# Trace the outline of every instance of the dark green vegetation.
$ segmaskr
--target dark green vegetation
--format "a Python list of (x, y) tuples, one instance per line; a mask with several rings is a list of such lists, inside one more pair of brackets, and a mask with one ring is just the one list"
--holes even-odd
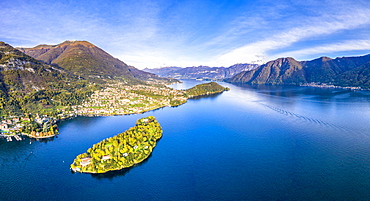
[(336, 77), (334, 83), (341, 86), (360, 86), (365, 89), (370, 89), (370, 63), (367, 63), (363, 65), (352, 70), (346, 72)]
[(160, 78), (156, 75), (138, 70), (113, 57), (99, 48), (88, 42), (84, 41), (67, 41), (58, 45), (40, 45), (33, 48), (22, 48), (16, 49), (4, 42), (0, 42), (0, 116), (7, 116), (13, 115), (18, 116), (22, 116), (26, 113), (54, 116), (74, 105), (79, 105), (94, 91), (101, 89), (105, 87), (106, 80), (113, 79), (119, 80), (130, 85), (141, 84), (146, 85), (162, 83), (168, 83), (176, 80), (165, 78)]
[(369, 76), (369, 69), (370, 55), (364, 55), (366, 56), (354, 57), (345, 57), (333, 59), (324, 57), (310, 61), (297, 61), (292, 58), (281, 58), (267, 63), (253, 70), (240, 73), (233, 77), (224, 81), (235, 83), (262, 84), (279, 85), (298, 85), (310, 83), (323, 83), (346, 87), (348, 86), (359, 87), (366, 89), (370, 89)]
[(215, 82), (209, 82), (211, 83), (206, 83), (197, 85), (189, 89), (185, 90), (186, 95), (190, 98), (201, 96), (209, 95), (223, 92), (229, 90), (229, 88), (227, 88), (223, 87)]
[(78, 172), (91, 173), (104, 173), (110, 171), (118, 170), (132, 166), (141, 162), (147, 158), (152, 152), (156, 145), (156, 141), (162, 137), (162, 128), (153, 115), (148, 117), (137, 120), (136, 125), (124, 132), (95, 144), (85, 153), (78, 155), (71, 166), (71, 169)]
[(25, 113), (37, 113), (51, 115), (56, 115), (59, 107), (75, 105), (85, 98), (94, 90), (100, 88), (96, 85), (90, 84), (86, 80), (82, 80), (72, 75), (63, 69), (58, 67), (49, 65), (35, 59), (25, 54), (5, 43), (0, 42), (0, 115), (4, 116), (13, 115), (22, 115)]
[(84, 41), (67, 41), (58, 45), (40, 45), (33, 48), (22, 48), (16, 49), (4, 42), (0, 42), (0, 120), (11, 122), (12, 117), (24, 117), (30, 119), (30, 123), (14, 122), (6, 123), (7, 128), (1, 129), (10, 133), (25, 133), (31, 135), (32, 130), (36, 137), (41, 136), (45, 137), (44, 134), (52, 130), (56, 120), (65, 118), (72, 117), (78, 114), (77, 107), (89, 98), (93, 92), (106, 88), (109, 81), (116, 81), (124, 83), (128, 86), (137, 85), (158, 85), (163, 86), (163, 84), (172, 82), (177, 80), (165, 78), (160, 78), (156, 75), (141, 71), (133, 67), (129, 66), (88, 42)]
[[(24, 48), (16, 49), (2, 42), (0, 44), (0, 119), (5, 122), (2, 131), (12, 134), (24, 133), (34, 137), (44, 137), (53, 135), (58, 132), (55, 124), (58, 120), (81, 115), (118, 115), (140, 113), (167, 106), (175, 106), (185, 103), (187, 99), (192, 97), (222, 92), (224, 88), (215, 83), (202, 85), (188, 90), (174, 90), (163, 85), (177, 80), (165, 78), (160, 78), (156, 75), (138, 70), (114, 58), (99, 48), (86, 41), (67, 41), (61, 44), (53, 46), (47, 45), (40, 45), (33, 48)], [(13, 117), (29, 118), (29, 122), (12, 121)], [(39, 60), (28, 55), (36, 56)]]

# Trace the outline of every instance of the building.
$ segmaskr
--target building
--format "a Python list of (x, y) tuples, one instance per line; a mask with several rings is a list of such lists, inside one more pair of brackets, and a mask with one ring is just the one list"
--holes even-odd
[(106, 155), (102, 157), (102, 160), (107, 160), (111, 158), (111, 156), (110, 155)]
[(90, 157), (86, 157), (81, 159), (81, 164), (80, 162), (81, 166), (86, 166), (90, 164), (91, 163), (91, 159), (93, 158)]
[(9, 129), (8, 128), (8, 125), (6, 124), (0, 124), (0, 129), (5, 130)]

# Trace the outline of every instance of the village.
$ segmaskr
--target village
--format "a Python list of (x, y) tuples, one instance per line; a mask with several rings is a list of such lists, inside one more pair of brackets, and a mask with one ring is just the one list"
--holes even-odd
[(97, 115), (101, 116), (108, 115), (113, 115), (136, 114), (168, 106), (174, 106), (185, 103), (187, 99), (184, 91), (180, 90), (176, 90), (168, 87), (162, 86), (134, 85), (132, 86), (117, 82), (108, 85), (108, 87), (102, 90), (94, 92), (87, 101), (86, 101), (81, 105), (74, 108), (77, 115), (84, 116), (93, 116)]
[(33, 138), (46, 138), (54, 136), (57, 134), (56, 124), (56, 119), (45, 115), (39, 116), (37, 113), (34, 118), (30, 117), (15, 117), (17, 116), (6, 117), (1, 120), (0, 129), (0, 136), (5, 137), (8, 142), (13, 141), (12, 136), (18, 141), (22, 141), (21, 135), (26, 135)]
[(347, 86), (349, 87), (337, 86), (332, 84), (320, 83), (310, 82), (312, 83), (303, 84), (299, 86), (303, 86), (310, 87), (327, 88), (336, 88), (343, 89), (358, 90), (362, 90), (362, 88), (360, 87), (355, 87)]
[(21, 116), (4, 116), (0, 117), (0, 137), (6, 138), (8, 142), (13, 141), (12, 136), (17, 140), (21, 140), (21, 134), (36, 139), (53, 137), (59, 133), (57, 125), (58, 121), (77, 117), (78, 116), (108, 116), (132, 114), (137, 114), (165, 107), (171, 107), (180, 105), (186, 103), (188, 98), (215, 93), (219, 93), (227, 89), (215, 83), (201, 84), (189, 90), (178, 90), (162, 85), (143, 85), (145, 84), (129, 85), (127, 83), (116, 81), (112, 81), (107, 83), (105, 88), (94, 92), (79, 105), (67, 106), (58, 109), (56, 114), (52, 116), (44, 114), (33, 114), (29, 113)]
[(34, 114), (28, 114), (22, 117), (12, 116), (6, 117), (2, 117), (0, 127), (0, 137), (6, 138), (8, 142), (13, 141), (12, 136), (18, 141), (22, 139), (20, 136), (25, 135), (32, 138), (47, 138), (52, 137), (58, 134), (56, 123), (61, 120), (72, 118), (79, 116), (108, 116), (115, 115), (136, 114), (169, 106), (176, 106), (185, 103), (187, 99), (185, 92), (182, 90), (177, 90), (164, 86), (130, 85), (120, 82), (113, 82), (107, 85), (107, 87), (94, 93), (80, 105), (70, 106), (60, 110), (58, 116), (53, 116)]

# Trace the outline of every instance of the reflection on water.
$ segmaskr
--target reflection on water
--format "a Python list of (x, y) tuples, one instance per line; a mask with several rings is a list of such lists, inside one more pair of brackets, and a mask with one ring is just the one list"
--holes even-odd
[(30, 138), (30, 143), (37, 142), (39, 142), (47, 144), (48, 142), (52, 142), (53, 141), (57, 138), (58, 138), (58, 135), (55, 136), (47, 138), (39, 138), (41, 139), (34, 138)]
[(84, 116), (80, 117), (71, 119), (63, 120), (57, 124), (59, 125), (57, 126), (61, 126), (60, 127), (70, 123), (73, 122), (73, 124), (77, 123), (81, 128), (81, 129), (85, 127), (90, 127), (88, 126), (96, 123), (100, 121), (100, 120), (105, 117), (96, 116), (98, 117), (87, 117)]
[[(36, 146), (32, 144), (33, 139), (26, 137), (22, 136), (22, 141), (16, 141), (8, 142), (4, 139), (0, 139), (0, 163), (3, 168), (9, 167), (14, 165), (19, 168), (21, 169), (27, 166), (28, 162), (34, 159), (37, 159), (37, 157), (33, 152)], [(7, 171), (1, 171), (4, 173)]]
[(223, 93), (222, 91), (222, 93), (214, 94), (199, 96), (198, 96), (190, 99), (192, 100), (196, 100), (207, 99), (212, 99), (210, 100), (214, 99), (218, 98), (217, 97)]
[[(307, 99), (308, 98), (319, 101), (349, 101), (347, 100), (354, 101), (370, 101), (370, 91), (353, 91), (346, 89), (319, 88), (313, 87), (306, 87), (284, 86), (258, 85), (246, 85), (241, 84), (242, 88), (249, 88), (254, 90), (258, 90), (258, 93), (267, 94), (267, 95), (276, 96), (283, 98), (299, 98), (299, 97)], [(359, 99), (353, 99), (357, 97)]]

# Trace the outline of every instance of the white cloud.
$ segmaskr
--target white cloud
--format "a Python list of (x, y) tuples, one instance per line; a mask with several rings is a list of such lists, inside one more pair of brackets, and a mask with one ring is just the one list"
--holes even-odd
[(205, 63), (205, 62), (197, 60), (184, 56), (173, 56), (171, 57), (172, 54), (167, 52), (162, 51), (164, 52), (145, 50), (143, 50), (139, 51), (131, 52), (127, 54), (123, 54), (119, 56), (119, 59), (125, 62), (126, 64), (134, 66), (137, 68), (141, 69), (146, 68), (154, 68), (170, 66), (186, 67), (193, 66), (197, 66)]
[[(197, 29), (196, 18), (192, 18), (192, 12), (196, 11), (197, 5), (184, 9), (184, 4), (179, 3), (174, 7), (167, 7), (167, 2), (142, 0), (128, 0), (116, 3), (110, 3), (94, 2), (101, 6), (89, 5), (80, 8), (76, 2), (64, 3), (26, 3), (20, 4), (17, 0), (12, 4), (6, 4), (0, 13), (2, 31), (0, 33), (0, 39), (10, 43), (14, 41), (18, 43), (11, 45), (33, 46), (41, 43), (54, 44), (73, 39), (89, 41), (130, 65), (140, 68), (176, 65), (177, 66), (196, 66), (200, 65), (221, 66), (228, 66), (238, 63), (275, 59), (276, 54), (290, 56), (307, 54), (310, 52), (331, 51), (332, 45), (327, 43), (337, 44), (330, 40), (321, 41), (320, 37), (324, 36), (328, 38), (335, 34), (340, 35), (341, 32), (346, 32), (363, 27), (367, 28), (370, 23), (370, 6), (363, 6), (359, 7), (357, 2), (352, 6), (342, 0), (341, 6), (337, 6), (337, 1), (327, 0), (323, 2), (314, 0), (307, 0), (304, 6), (299, 2), (292, 6), (291, 2), (280, 2), (258, 1), (252, 8), (248, 3), (236, 13), (230, 14), (230, 18), (219, 18), (211, 15), (210, 19), (220, 19), (220, 24), (215, 23), (209, 32), (205, 29)], [(343, 50), (351, 50), (350, 42), (357, 44), (355, 50), (361, 49), (361, 44), (366, 45), (366, 34), (356, 43), (355, 38), (347, 34), (349, 43), (335, 48)], [(310, 44), (303, 47), (292, 46), (305, 40), (320, 41), (324, 44), (320, 48), (317, 44)], [(296, 11), (306, 7), (311, 7), (302, 14)], [(281, 53), (284, 48), (291, 49)], [(206, 13), (215, 13), (213, 9)], [(312, 15), (310, 11), (316, 11)], [(366, 2), (361, 5), (369, 4)]]
[(310, 55), (321, 54), (327, 54), (335, 52), (349, 51), (368, 50), (370, 51), (370, 40), (348, 40), (350, 41), (345, 41), (338, 43), (312, 47), (299, 50), (295, 51), (291, 51), (280, 53), (272, 56), (276, 58), (291, 56), (289, 57), (300, 58), (304, 58)]
[[(280, 31), (280, 33), (274, 35), (269, 38), (243, 46), (220, 56), (217, 60), (218, 63), (230, 64), (235, 63), (250, 62), (258, 60), (261, 56), (265, 56), (269, 59), (276, 59), (270, 56), (268, 51), (282, 49), (290, 46), (297, 42), (307, 39), (336, 33), (340, 31), (355, 29), (365, 25), (368, 26), (370, 23), (370, 9), (366, 8), (361, 8), (363, 9), (349, 10), (344, 14), (340, 13), (335, 15), (330, 15), (317, 17), (311, 20), (310, 24), (303, 26)], [(349, 51), (352, 48), (348, 47)]]

